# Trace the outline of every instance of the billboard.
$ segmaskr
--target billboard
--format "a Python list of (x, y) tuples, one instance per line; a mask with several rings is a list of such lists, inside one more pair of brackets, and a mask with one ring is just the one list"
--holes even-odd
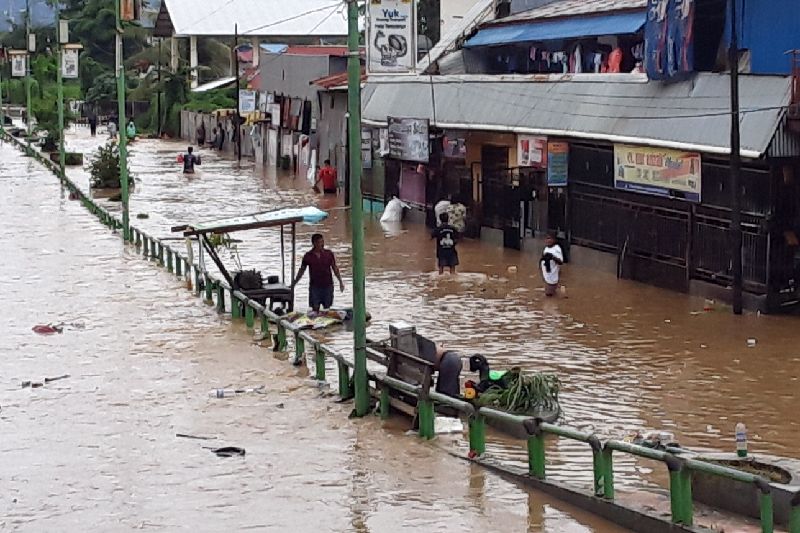
[(62, 51), (62, 76), (66, 79), (74, 79), (79, 77), (79, 49), (75, 48), (65, 48)]
[(371, 73), (410, 73), (414, 71), (416, 66), (416, 2), (409, 0), (368, 0), (367, 27), (367, 71)]
[(655, 80), (663, 80), (672, 78), (680, 74), (692, 72), (694, 68), (694, 36), (695, 0), (648, 0), (648, 8), (647, 19), (645, 26), (645, 67), (649, 78)]
[(9, 53), (11, 64), (11, 73), (12, 77), (25, 77), (27, 69), (27, 54), (25, 51), (11, 50)]
[(701, 199), (701, 169), (702, 163), (700, 154), (666, 149), (625, 145), (614, 145), (615, 188), (623, 190), (685, 200), (699, 203)]
[(256, 111), (257, 110), (256, 103), (256, 96), (257, 92), (252, 90), (248, 90), (241, 89), (239, 92), (239, 115), (247, 115)]
[(388, 143), (390, 156), (395, 159), (424, 163), (429, 162), (429, 121), (425, 119), (402, 118), (388, 117)]

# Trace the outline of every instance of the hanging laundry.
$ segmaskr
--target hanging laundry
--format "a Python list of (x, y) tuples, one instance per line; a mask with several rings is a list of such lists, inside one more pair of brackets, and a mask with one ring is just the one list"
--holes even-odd
[(618, 47), (613, 49), (609, 56), (609, 61), (608, 59), (609, 66), (608, 71), (611, 73), (620, 73), (623, 56), (622, 50)]

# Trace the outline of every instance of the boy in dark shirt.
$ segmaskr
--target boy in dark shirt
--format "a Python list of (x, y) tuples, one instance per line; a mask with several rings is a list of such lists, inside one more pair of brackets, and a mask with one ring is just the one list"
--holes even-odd
[(444, 268), (448, 267), (451, 274), (455, 274), (455, 268), (459, 263), (458, 255), (456, 250), (457, 230), (449, 224), (449, 217), (447, 213), (441, 213), (439, 217), (440, 225), (432, 234), (432, 238), (436, 240), (438, 266), (440, 275), (444, 273)]
[(183, 170), (184, 174), (193, 174), (195, 171), (195, 165), (200, 165), (201, 163), (200, 157), (193, 153), (193, 147), (189, 146), (187, 150), (187, 153), (182, 156)]
[(293, 287), (298, 283), (308, 267), (310, 273), (309, 304), (314, 312), (319, 312), (320, 308), (330, 309), (333, 304), (334, 293), (333, 274), (339, 281), (340, 290), (344, 292), (344, 285), (333, 252), (324, 248), (324, 237), (320, 234), (313, 234), (312, 239), (312, 249), (304, 255), (300, 268), (293, 282)]

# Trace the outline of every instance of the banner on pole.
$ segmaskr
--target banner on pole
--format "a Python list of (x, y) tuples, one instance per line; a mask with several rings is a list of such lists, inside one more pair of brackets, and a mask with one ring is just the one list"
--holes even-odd
[(65, 47), (62, 51), (62, 76), (66, 79), (74, 79), (79, 77), (79, 48), (69, 48)]
[(10, 50), (9, 54), (11, 62), (11, 71), (12, 77), (25, 77), (27, 69), (27, 54), (25, 51), (15, 50)]
[(416, 66), (416, 2), (409, 0), (369, 0), (367, 19), (367, 71), (374, 73), (410, 73), (414, 71)]
[(63, 45), (69, 43), (69, 25), (68, 20), (59, 20), (59, 43)]
[(256, 103), (256, 96), (257, 92), (252, 90), (239, 90), (239, 115), (247, 115), (256, 111), (257, 110)]

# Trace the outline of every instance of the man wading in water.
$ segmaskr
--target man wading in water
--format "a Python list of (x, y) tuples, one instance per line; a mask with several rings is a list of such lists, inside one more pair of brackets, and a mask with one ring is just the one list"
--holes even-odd
[(180, 160), (183, 164), (183, 172), (186, 174), (191, 174), (195, 173), (195, 165), (201, 165), (200, 157), (193, 153), (193, 147), (189, 146), (186, 154), (182, 155)]
[(333, 273), (339, 281), (340, 290), (344, 292), (344, 284), (333, 253), (325, 248), (324, 237), (320, 234), (313, 234), (312, 239), (312, 249), (304, 255), (300, 268), (293, 282), (292, 287), (296, 286), (308, 268), (310, 272), (309, 304), (314, 313), (318, 313), (321, 307), (329, 310), (333, 304), (334, 294)]

